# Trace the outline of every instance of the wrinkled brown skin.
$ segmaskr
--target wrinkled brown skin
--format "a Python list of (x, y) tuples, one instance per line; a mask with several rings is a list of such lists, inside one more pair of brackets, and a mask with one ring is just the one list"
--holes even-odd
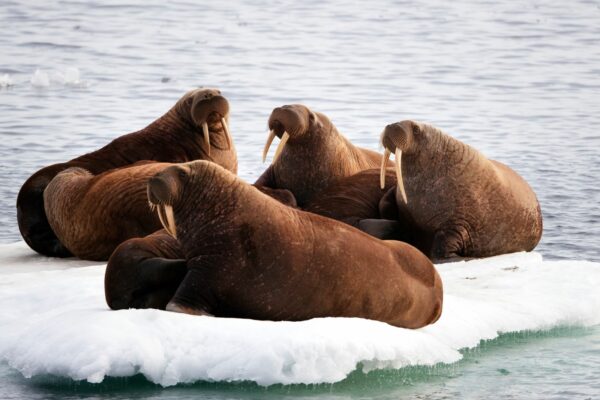
[(299, 206), (302, 207), (309, 202), (322, 190), (340, 178), (350, 176), (367, 169), (378, 168), (381, 161), (381, 154), (373, 151), (355, 146), (339, 132), (326, 115), (312, 111), (304, 105), (288, 105), (274, 109), (269, 119), (269, 129), (273, 130), (280, 139), (285, 131), (289, 132), (290, 137), (279, 158), (267, 168), (255, 183), (256, 185), (290, 190), (294, 195)]
[(411, 246), (400, 242), (378, 240), (348, 225), (337, 221), (282, 205), (215, 164), (198, 161), (165, 169), (151, 180), (148, 187), (148, 199), (155, 204), (172, 204), (175, 217), (176, 233), (187, 261), (188, 271), (173, 297), (166, 306), (167, 310), (194, 314), (272, 320), (303, 320), (319, 317), (358, 317), (379, 320), (399, 327), (418, 328), (434, 322), (439, 318), (442, 308), (442, 283), (433, 265), (423, 254)]
[[(228, 101), (215, 89), (196, 89), (185, 94), (169, 111), (142, 130), (119, 137), (99, 150), (84, 155), (67, 162), (52, 165), (39, 170), (26, 181), (20, 190), (17, 200), (17, 219), (21, 234), (27, 244), (35, 251), (46, 256), (67, 257), (72, 254), (58, 239), (50, 227), (44, 210), (43, 193), (50, 181), (60, 172), (71, 167), (80, 167), (96, 175), (108, 170), (129, 165), (142, 160), (177, 163), (200, 159), (211, 160), (233, 172), (237, 172), (237, 156), (233, 145), (229, 148), (217, 114), (211, 114), (212, 111), (227, 114), (229, 109)], [(207, 117), (211, 140), (211, 149), (209, 157), (204, 143), (200, 121)]]
[(396, 185), (396, 177), (393, 169), (387, 168), (385, 187), (381, 190), (380, 183), (380, 169), (371, 169), (363, 171), (348, 177), (341, 178), (323, 190), (303, 207), (303, 210), (344, 222), (365, 232), (371, 234), (370, 229), (373, 220), (377, 221), (375, 235), (381, 239), (388, 239), (402, 237), (403, 226), (396, 220), (386, 220), (386, 228), (380, 219), (382, 218), (379, 207), (381, 201), (385, 194)]
[(145, 236), (162, 228), (157, 213), (152, 211), (147, 199), (146, 190), (148, 179), (172, 163), (141, 162), (132, 166), (114, 169), (97, 175), (91, 175), (88, 171), (74, 167), (61, 172), (51, 181), (44, 192), (44, 202), (46, 214), (51, 228), (70, 253), (82, 259), (102, 261), (107, 260), (115, 248), (124, 241), (131, 238)]
[(408, 202), (404, 204), (398, 188), (392, 189), (382, 200), (380, 205), (383, 218), (398, 218), (412, 224), (412, 236), (408, 241), (434, 260), (441, 261), (462, 258), (487, 257), (507, 253), (533, 250), (541, 238), (543, 228), (541, 209), (535, 193), (523, 178), (504, 164), (487, 158), (480, 152), (430, 125), (413, 121), (405, 121), (386, 126), (382, 139), (384, 146), (394, 154), (396, 147), (402, 149), (402, 173)]
[[(105, 293), (107, 304), (111, 309), (146, 308), (164, 309), (187, 272), (187, 266), (184, 255), (179, 242), (162, 229), (146, 237), (129, 239), (118, 246), (109, 258), (105, 275)], [(261, 187), (259, 190), (275, 199), (281, 203), (293, 207), (297, 206), (294, 197), (289, 190), (277, 190)]]

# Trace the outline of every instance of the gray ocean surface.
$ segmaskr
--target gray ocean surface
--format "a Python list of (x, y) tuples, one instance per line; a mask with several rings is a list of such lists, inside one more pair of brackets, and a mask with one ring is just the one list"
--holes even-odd
[[(544, 213), (544, 235), (537, 249), (547, 259), (600, 260), (600, 3), (596, 1), (497, 2), (393, 1), (354, 2), (286, 1), (167, 2), (131, 0), (127, 2), (57, 1), (0, 2), (0, 244), (20, 241), (16, 220), (16, 195), (23, 182), (37, 169), (94, 150), (118, 136), (142, 128), (170, 108), (185, 91), (196, 86), (219, 87), (231, 103), (230, 127), (238, 150), (241, 177), (253, 183), (265, 167), (260, 161), (270, 110), (283, 104), (303, 103), (328, 115), (341, 131), (357, 145), (377, 150), (379, 134), (386, 124), (409, 118), (429, 122), (518, 171), (536, 191)], [(494, 398), (587, 399), (600, 398), (600, 327), (555, 329), (549, 332), (505, 335), (465, 354), (465, 360), (453, 365), (354, 374), (335, 385), (257, 387), (253, 384), (202, 383), (163, 390), (140, 377), (108, 380), (98, 386), (49, 377), (27, 380), (4, 364), (0, 365), (0, 398), (195, 398), (218, 399), (275, 398)]]

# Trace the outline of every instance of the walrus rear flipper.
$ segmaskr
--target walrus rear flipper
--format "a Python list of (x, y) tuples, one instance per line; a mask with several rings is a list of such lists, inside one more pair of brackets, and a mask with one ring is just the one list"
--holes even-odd
[(71, 257), (72, 253), (62, 244), (50, 226), (45, 212), (43, 194), (46, 187), (55, 175), (67, 167), (63, 164), (58, 164), (43, 169), (29, 178), (23, 185), (20, 190), (17, 199), (17, 216), (18, 226), (21, 234), (26, 243), (35, 251), (45, 256), (54, 257)]

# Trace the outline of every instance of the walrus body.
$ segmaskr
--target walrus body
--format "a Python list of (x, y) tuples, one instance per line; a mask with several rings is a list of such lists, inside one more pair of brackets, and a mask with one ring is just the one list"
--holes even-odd
[(412, 121), (405, 121), (386, 126), (382, 139), (387, 155), (395, 152), (399, 183), (381, 202), (383, 218), (397, 218), (411, 223), (412, 237), (407, 240), (433, 259), (441, 260), (459, 257), (486, 257), (506, 253), (532, 250), (540, 240), (542, 233), (542, 216), (539, 203), (534, 192), (524, 179), (504, 164), (488, 159), (477, 150), (445, 134), (433, 126)]
[(48, 166), (38, 171), (29, 178), (20, 189), (17, 200), (17, 218), (21, 234), (28, 245), (37, 252), (47, 256), (67, 257), (72, 254), (58, 239), (48, 223), (43, 198), (44, 189), (58, 173), (70, 167), (82, 168), (96, 175), (108, 170), (133, 164), (142, 160), (152, 160), (162, 162), (185, 162), (198, 159), (205, 159), (213, 161), (234, 172), (237, 172), (237, 156), (227, 129), (229, 106), (227, 101), (216, 89), (197, 89), (187, 93), (164, 115), (142, 130), (119, 137), (99, 150), (84, 155), (67, 162)]
[[(160, 308), (164, 309), (168, 301), (174, 294), (179, 284), (187, 271), (187, 266), (184, 253), (179, 242), (163, 229), (146, 236), (133, 238), (123, 242), (112, 252), (107, 264), (105, 279), (105, 294), (107, 303), (111, 309), (145, 308)], [(291, 207), (297, 207), (294, 197), (288, 190), (259, 187), (258, 189), (281, 203)], [(147, 202), (147, 196), (144, 191), (144, 197)]]
[(154, 175), (171, 164), (164, 163), (150, 162), (111, 170), (98, 175), (93, 175), (80, 168), (70, 168), (59, 173), (47, 186), (44, 193), (45, 210), (50, 226), (62, 244), (74, 255), (82, 259), (99, 260), (107, 260), (115, 248), (124, 241), (131, 238), (145, 236), (162, 228), (158, 215), (152, 211), (147, 201), (146, 188), (149, 179)]
[[(343, 222), (362, 230), (367, 233), (372, 234), (369, 230), (371, 221), (381, 219), (380, 204), (385, 194), (396, 185), (396, 178), (392, 169), (387, 169), (384, 189), (380, 188), (380, 169), (369, 169), (347, 177), (341, 178), (321, 191), (302, 208), (304, 210)], [(381, 239), (387, 239), (391, 237), (400, 237), (400, 231), (403, 227), (396, 221), (388, 221), (388, 235), (383, 235), (381, 222), (377, 221), (376, 235)]]
[(397, 326), (415, 328), (430, 324), (440, 317), (442, 306), (442, 283), (431, 262), (412, 246), (397, 241), (381, 241), (340, 222), (282, 205), (215, 164), (203, 160), (167, 168), (151, 179), (148, 188), (148, 199), (163, 213), (173, 213), (174, 217), (165, 227), (169, 233), (177, 237), (186, 259), (188, 271), (173, 297), (166, 306), (167, 310), (193, 314), (273, 320), (300, 320), (330, 316), (371, 318)]
[(278, 136), (281, 140), (273, 162), (255, 183), (258, 186), (287, 189), (293, 193), (299, 206), (303, 207), (312, 200), (319, 192), (332, 184), (338, 179), (350, 176), (367, 169), (378, 168), (381, 161), (381, 154), (370, 150), (357, 147), (344, 137), (324, 114), (312, 111), (303, 105), (289, 105), (274, 109), (269, 119), (270, 134), (263, 155), (263, 160), (274, 137)]

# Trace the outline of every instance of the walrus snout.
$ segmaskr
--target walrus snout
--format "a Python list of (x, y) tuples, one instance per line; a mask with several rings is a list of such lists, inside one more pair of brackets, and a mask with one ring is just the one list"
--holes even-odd
[(177, 199), (182, 185), (188, 177), (190, 172), (190, 166), (185, 165), (178, 165), (167, 168), (156, 175), (149, 180), (147, 188), (147, 192), (148, 198), (151, 208), (156, 208), (159, 219), (166, 231), (176, 239), (176, 226), (173, 208), (173, 204)]
[(218, 89), (197, 89), (188, 93), (188, 98), (187, 102), (190, 106), (189, 113), (193, 122), (197, 126), (202, 128), (207, 153), (210, 157), (210, 148), (211, 150), (209, 123), (212, 127), (221, 125), (228, 145), (228, 149), (231, 149), (232, 141), (227, 122), (229, 114), (229, 104), (227, 100)]
[(406, 152), (412, 143), (414, 129), (412, 121), (403, 121), (387, 125), (384, 130), (381, 136), (381, 144), (391, 152), (395, 152), (398, 147), (402, 152)]
[(274, 133), (281, 139), (286, 131), (292, 137), (300, 135), (308, 130), (309, 124), (309, 116), (312, 114), (307, 107), (299, 104), (292, 105), (285, 105), (274, 109), (271, 114), (268, 121), (269, 129), (276, 132)]
[(281, 140), (277, 148), (272, 162), (274, 163), (278, 158), (283, 149), (290, 138), (298, 137), (308, 131), (311, 122), (314, 118), (314, 114), (305, 106), (298, 104), (292, 105), (285, 105), (274, 109), (269, 117), (268, 126), (270, 131), (267, 141), (263, 150), (263, 163), (266, 159), (266, 156), (275, 136), (279, 137)]
[(412, 143), (413, 129), (413, 121), (403, 121), (387, 125), (384, 129), (381, 135), (381, 143), (384, 148), (384, 153), (382, 160), (380, 171), (380, 186), (383, 190), (385, 186), (385, 181), (387, 162), (392, 152), (395, 156), (395, 162), (397, 182), (397, 189), (405, 204), (408, 202), (403, 181), (402, 168), (402, 153), (407, 151), (410, 147)]

